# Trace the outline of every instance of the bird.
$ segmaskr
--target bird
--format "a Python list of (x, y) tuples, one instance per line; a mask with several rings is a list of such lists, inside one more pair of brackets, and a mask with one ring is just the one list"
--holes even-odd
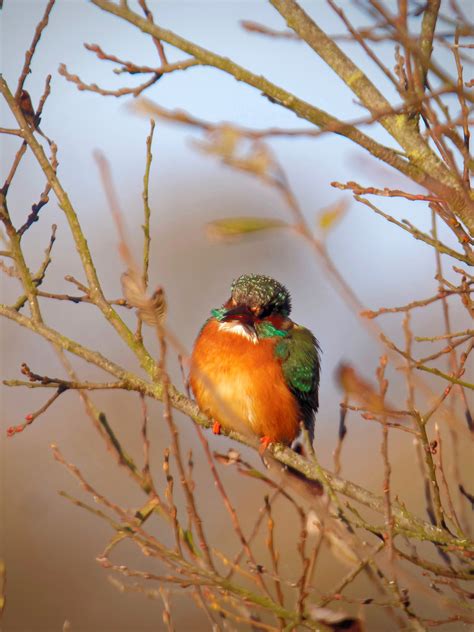
[(314, 422), (319, 403), (320, 361), (320, 348), (317, 340), (310, 330), (290, 319), (291, 297), (286, 287), (271, 277), (259, 274), (244, 274), (232, 282), (230, 298), (220, 307), (211, 310), (211, 315), (202, 326), (194, 345), (190, 362), (189, 382), (199, 408), (213, 420), (213, 433), (220, 434), (222, 428), (258, 436), (261, 444), (259, 453), (263, 454), (271, 443), (292, 444), (299, 434), (303, 423), (312, 443), (314, 435)]

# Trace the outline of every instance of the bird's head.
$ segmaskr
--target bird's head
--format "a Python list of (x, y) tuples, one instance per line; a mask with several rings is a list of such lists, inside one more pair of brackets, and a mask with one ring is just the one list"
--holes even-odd
[(291, 301), (289, 292), (283, 285), (271, 277), (255, 274), (247, 274), (240, 277), (233, 282), (231, 288), (231, 296), (222, 308), (212, 310), (212, 314), (220, 323), (239, 324), (248, 329), (254, 329), (257, 323), (267, 320), (280, 322), (289, 316), (291, 309)]

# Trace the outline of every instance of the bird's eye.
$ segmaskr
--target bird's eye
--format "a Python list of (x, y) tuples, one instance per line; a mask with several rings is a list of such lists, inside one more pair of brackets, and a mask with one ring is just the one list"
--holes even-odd
[(273, 313), (273, 306), (269, 305), (268, 304), (265, 308), (261, 308), (259, 311), (259, 315), (261, 318), (265, 318), (269, 316)]
[(251, 307), (250, 309), (253, 314), (258, 317), (259, 316), (261, 312), (261, 308), (258, 306), (253, 306), (255, 307)]

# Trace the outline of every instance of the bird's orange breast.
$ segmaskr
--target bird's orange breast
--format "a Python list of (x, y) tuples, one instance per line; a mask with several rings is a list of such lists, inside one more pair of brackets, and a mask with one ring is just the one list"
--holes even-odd
[(269, 437), (272, 441), (291, 443), (297, 435), (302, 417), (297, 401), (286, 384), (279, 359), (275, 357), (274, 350), (275, 340), (265, 339), (254, 342), (246, 337), (230, 331), (223, 330), (218, 321), (210, 320), (204, 327), (196, 341), (191, 360), (190, 381), (193, 392), (201, 409), (225, 427), (248, 433), (249, 430), (256, 435)]

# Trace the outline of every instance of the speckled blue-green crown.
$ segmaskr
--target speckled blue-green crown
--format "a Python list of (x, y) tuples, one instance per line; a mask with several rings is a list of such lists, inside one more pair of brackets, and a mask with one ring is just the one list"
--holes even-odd
[(258, 307), (288, 315), (291, 310), (291, 299), (288, 290), (280, 283), (274, 279), (265, 275), (251, 274), (247, 274), (240, 277), (233, 282), (231, 288), (232, 299), (238, 304), (245, 304), (251, 307)]

